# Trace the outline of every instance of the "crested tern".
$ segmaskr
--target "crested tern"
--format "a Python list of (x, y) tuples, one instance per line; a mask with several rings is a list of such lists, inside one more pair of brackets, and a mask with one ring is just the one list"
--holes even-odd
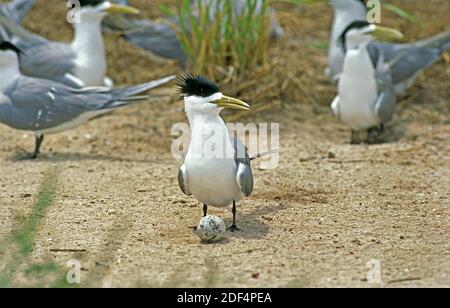
[(122, 13), (129, 14), (138, 14), (138, 9), (101, 0), (80, 0), (80, 22), (74, 22), (75, 37), (71, 44), (50, 41), (15, 24), (4, 15), (0, 14), (0, 33), (6, 32), (8, 36), (2, 40), (10, 41), (24, 52), (20, 56), (20, 68), (22, 73), (28, 76), (47, 79), (63, 83), (72, 87), (113, 86), (111, 79), (106, 77), (107, 65), (105, 50), (102, 34), (101, 23), (104, 17), (110, 14)]
[[(397, 95), (401, 96), (405, 96), (408, 88), (411, 87), (421, 72), (434, 64), (440, 58), (441, 54), (450, 48), (450, 31), (446, 31), (429, 38), (410, 43), (397, 43), (379, 42), (375, 40), (367, 46), (370, 56), (374, 65), (377, 64), (381, 54), (386, 62), (395, 62), (391, 69), (392, 76)], [(333, 81), (337, 81), (342, 71), (345, 54), (339, 40), (344, 30), (353, 22), (363, 20), (367, 20), (367, 8), (364, 0), (328, 0), (334, 9), (334, 19), (331, 32), (328, 56), (328, 65), (327, 74)], [(323, 0), (314, 0), (317, 1), (325, 1)]]
[(360, 131), (367, 131), (368, 135), (366, 139), (367, 143), (376, 143), (378, 136), (384, 129), (384, 124), (390, 121), (394, 115), (397, 98), (391, 74), (392, 67), (386, 64), (382, 56), (374, 67), (367, 46), (375, 39), (400, 39), (404, 36), (400, 32), (363, 21), (355, 21), (344, 30), (341, 39), (346, 49), (342, 73), (338, 83), (338, 94), (331, 105), (332, 110), (338, 119), (352, 128), (352, 144), (360, 143), (359, 135)]
[(23, 53), (18, 47), (8, 42), (0, 42), (0, 122), (15, 129), (34, 132), (36, 141), (35, 148), (32, 158), (37, 158), (39, 154), (44, 135), (57, 133), (76, 128), (89, 120), (118, 108), (126, 106), (137, 102), (146, 100), (149, 96), (140, 94), (162, 85), (176, 78), (172, 76), (135, 86), (113, 89), (102, 87), (93, 87), (82, 89), (76, 89), (54, 81), (25, 76), (20, 73), (18, 55)]
[(208, 206), (225, 207), (232, 205), (233, 223), (228, 229), (233, 232), (239, 230), (236, 224), (236, 203), (240, 201), (243, 196), (250, 196), (253, 190), (253, 177), (250, 159), (246, 147), (237, 138), (231, 137), (226, 126), (219, 113), (225, 108), (244, 110), (249, 110), (250, 106), (246, 103), (237, 99), (225, 96), (215, 84), (200, 76), (186, 75), (179, 77), (178, 86), (184, 101), (185, 110), (191, 129), (191, 141), (184, 162), (179, 171), (178, 176), (179, 185), (183, 193), (187, 195), (192, 195), (203, 204), (203, 215), (207, 216)]

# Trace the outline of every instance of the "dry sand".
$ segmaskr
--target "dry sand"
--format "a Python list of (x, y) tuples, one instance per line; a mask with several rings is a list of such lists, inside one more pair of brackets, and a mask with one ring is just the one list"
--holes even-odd
[[(89, 123), (73, 131), (48, 137), (43, 146), (44, 157), (37, 161), (21, 161), (17, 159), (23, 151), (32, 149), (34, 138), (30, 135), (0, 125), (0, 286), (65, 286), (66, 262), (71, 259), (81, 260), (81, 286), (202, 287), (387, 287), (450, 286), (450, 148), (449, 61), (440, 60), (410, 91), (410, 97), (400, 105), (398, 116), (391, 130), (395, 132), (396, 142), (373, 146), (349, 146), (349, 130), (329, 115), (326, 107), (333, 97), (334, 89), (322, 75), (326, 60), (324, 51), (307, 45), (326, 40), (330, 17), (327, 6), (319, 6), (279, 13), (286, 21), (288, 40), (274, 49), (298, 61), (290, 74), (305, 82), (303, 90), (290, 83), (286, 89), (299, 93), (279, 97), (279, 107), (263, 114), (246, 116), (245, 122), (277, 122), (281, 123), (280, 166), (275, 170), (261, 170), (255, 165), (256, 188), (253, 195), (239, 204), (238, 221), (244, 232), (227, 234), (226, 239), (216, 244), (205, 245), (188, 229), (201, 219), (201, 206), (192, 198), (184, 196), (178, 188), (176, 176), (180, 162), (172, 159), (170, 128), (175, 121), (185, 121), (181, 102), (164, 101), (120, 111)], [(175, 64), (155, 62), (110, 35), (107, 40), (111, 66), (110, 74), (118, 84), (135, 83), (177, 71)], [(447, 29), (449, 2), (442, 0), (425, 2), (397, 1), (393, 2), (415, 13), (424, 21), (422, 26), (394, 20), (392, 14), (386, 17), (386, 24), (396, 25), (410, 37), (421, 37)], [(46, 1), (41, 1), (27, 21), (29, 27), (50, 38), (70, 38), (70, 29), (61, 19), (62, 9), (46, 12)], [(382, 285), (367, 282), (368, 262), (373, 259), (381, 261)], [(38, 197), (45, 178), (49, 179), (46, 188), (55, 186), (54, 198), (47, 207), (45, 192)], [(231, 220), (231, 212), (211, 208), (211, 213)], [(313, 101), (321, 107), (318, 115), (311, 106)], [(171, 89), (161, 89), (160, 93), (171, 93)]]

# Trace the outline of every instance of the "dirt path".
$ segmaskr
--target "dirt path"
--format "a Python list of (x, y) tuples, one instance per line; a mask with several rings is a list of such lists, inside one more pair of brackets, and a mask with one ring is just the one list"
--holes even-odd
[[(281, 108), (260, 118), (249, 118), (244, 121), (268, 121), (281, 123), (280, 166), (275, 170), (260, 170), (255, 166), (256, 188), (254, 194), (240, 204), (238, 217), (243, 233), (229, 234), (223, 242), (211, 245), (202, 245), (188, 227), (196, 224), (201, 216), (201, 205), (180, 193), (176, 179), (179, 163), (170, 155), (170, 127), (175, 120), (184, 120), (181, 103), (152, 104), (147, 108), (134, 107), (99, 119), (70, 132), (49, 137), (43, 147), (46, 154), (37, 162), (18, 161), (21, 151), (32, 149), (33, 137), (0, 125), (0, 286), (65, 286), (66, 262), (74, 258), (82, 262), (81, 286), (248, 287), (335, 287), (342, 286), (371, 287), (367, 280), (368, 261), (381, 262), (382, 287), (450, 286), (450, 170), (449, 65), (443, 61), (425, 75), (431, 85), (425, 89), (421, 80), (411, 92), (411, 96), (401, 107), (394, 129), (401, 136), (397, 142), (374, 146), (352, 146), (348, 144), (349, 131), (327, 114), (313, 115), (308, 105), (284, 103)], [(329, 101), (334, 90), (319, 77), (314, 94), (323, 106)], [(136, 53), (123, 63), (114, 65), (115, 71), (123, 65), (129, 65), (138, 71), (141, 64)], [(231, 212), (213, 209), (212, 213), (231, 220)], [(143, 76), (119, 76), (121, 83)], [(312, 50), (313, 56), (323, 60), (322, 51)], [(174, 66), (167, 64), (160, 69), (169, 72)], [(320, 76), (323, 67), (316, 66), (314, 74)], [(144, 76), (149, 78), (159, 73), (153, 71)]]

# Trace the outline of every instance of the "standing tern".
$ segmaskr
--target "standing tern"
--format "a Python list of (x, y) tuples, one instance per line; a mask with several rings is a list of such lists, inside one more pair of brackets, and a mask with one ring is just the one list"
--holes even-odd
[(74, 22), (75, 37), (71, 44), (50, 41), (36, 34), (32, 33), (17, 25), (0, 13), (0, 33), (6, 31), (9, 37), (3, 39), (12, 42), (24, 52), (20, 56), (20, 68), (22, 73), (29, 76), (57, 81), (72, 87), (78, 87), (105, 86), (112, 87), (112, 81), (106, 77), (107, 65), (105, 50), (102, 34), (101, 23), (104, 17), (110, 14), (122, 13), (129, 14), (138, 14), (138, 9), (101, 0), (80, 0), (80, 22)]
[[(450, 48), (450, 30), (431, 37), (411, 43), (396, 44), (384, 42), (373, 41), (367, 47), (373, 63), (377, 64), (382, 53), (385, 61), (390, 63), (395, 60), (395, 63), (391, 69), (392, 76), (397, 95), (401, 96), (405, 96), (408, 88), (412, 86), (415, 81), (422, 71), (435, 63), (440, 58), (441, 54)], [(332, 27), (328, 56), (328, 65), (327, 74), (333, 81), (337, 81), (342, 71), (344, 58), (345, 54), (339, 40), (344, 30), (354, 21), (367, 20), (367, 7), (364, 0), (328, 0), (334, 9), (334, 19)]]
[(1, 42), (0, 47), (0, 122), (15, 129), (34, 132), (36, 140), (35, 150), (31, 158), (37, 158), (39, 154), (44, 135), (58, 133), (75, 128), (93, 118), (118, 108), (127, 106), (136, 102), (147, 100), (148, 96), (139, 94), (162, 85), (174, 79), (174, 76), (164, 78), (154, 81), (135, 86), (111, 90), (107, 88), (93, 87), (82, 89), (75, 89), (54, 81), (23, 76), (19, 69), (18, 55), (23, 53), (18, 47), (8, 42)]
[(203, 77), (187, 75), (179, 78), (178, 86), (184, 99), (185, 111), (191, 127), (191, 140), (187, 154), (178, 174), (178, 181), (183, 194), (192, 195), (203, 204), (204, 217), (207, 215), (208, 206), (221, 207), (226, 207), (232, 204), (233, 222), (229, 229), (231, 231), (237, 231), (236, 218), (236, 203), (240, 201), (242, 196), (250, 196), (253, 190), (253, 178), (250, 160), (245, 146), (236, 138), (230, 138), (229, 132), (224, 122), (220, 116), (220, 112), (225, 108), (244, 110), (249, 110), (250, 106), (240, 100), (223, 95), (217, 86)]
[(367, 143), (376, 143), (378, 136), (383, 130), (384, 124), (392, 119), (395, 109), (397, 99), (391, 74), (391, 67), (385, 63), (381, 56), (379, 62), (374, 66), (367, 47), (374, 39), (399, 39), (403, 37), (401, 33), (395, 30), (371, 24), (365, 21), (355, 21), (342, 33), (341, 42), (345, 45), (346, 51), (343, 66), (343, 71), (338, 82), (338, 95), (331, 104), (332, 110), (339, 120), (351, 127), (352, 131), (352, 144), (360, 143), (359, 132), (364, 131), (368, 132)]

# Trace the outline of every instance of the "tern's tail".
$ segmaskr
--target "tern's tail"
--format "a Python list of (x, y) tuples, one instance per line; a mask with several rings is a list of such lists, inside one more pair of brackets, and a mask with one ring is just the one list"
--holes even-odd
[(122, 88), (111, 91), (112, 98), (111, 101), (104, 105), (101, 109), (109, 109), (116, 108), (128, 105), (132, 102), (147, 100), (150, 97), (147, 95), (141, 95), (141, 94), (158, 87), (163, 85), (175, 79), (176, 77), (172, 75), (172, 76), (165, 77), (158, 80), (153, 81), (146, 83), (140, 85)]
[(24, 42), (28, 45), (32, 45), (38, 43), (45, 42), (46, 40), (38, 35), (31, 32), (27, 30), (20, 25), (15, 23), (14, 19), (10, 16), (8, 14), (5, 10), (0, 9), (0, 31), (3, 40), (10, 39), (14, 37), (19, 39)]
[(450, 30), (448, 30), (448, 31), (440, 33), (430, 38), (425, 39), (419, 41), (415, 43), (414, 44), (415, 47), (424, 48), (435, 48), (439, 49), (442, 53), (450, 49)]
[(12, 1), (6, 4), (1, 4), (2, 8), (1, 9), (8, 14), (10, 18), (16, 22), (16, 23), (20, 24), (22, 21), (28, 14), (32, 8), (35, 4), (37, 0), (12, 0)]

